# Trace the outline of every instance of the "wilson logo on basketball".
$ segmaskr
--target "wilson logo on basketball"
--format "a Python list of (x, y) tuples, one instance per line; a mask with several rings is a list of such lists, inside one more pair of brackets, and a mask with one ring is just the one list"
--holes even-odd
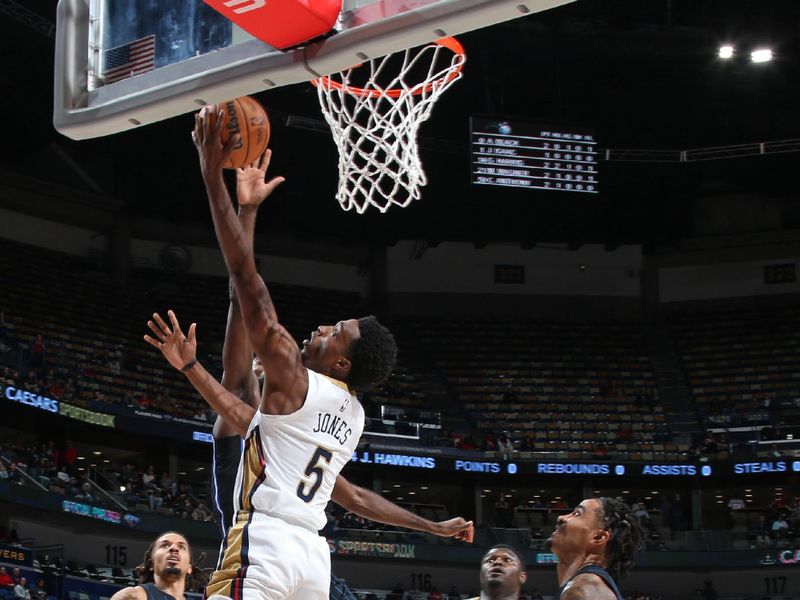
[[(237, 112), (237, 109), (235, 103), (231, 101), (226, 103), (226, 109), (228, 117), (227, 122), (225, 125), (229, 135), (241, 134)], [(241, 136), (238, 142), (234, 145), (234, 149), (241, 149), (243, 144)]]

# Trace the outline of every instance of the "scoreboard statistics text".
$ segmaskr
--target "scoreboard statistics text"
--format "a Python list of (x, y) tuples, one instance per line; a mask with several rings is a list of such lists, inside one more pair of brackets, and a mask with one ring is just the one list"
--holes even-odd
[(499, 118), (471, 117), (471, 140), (470, 144), (472, 184), (483, 185), (585, 193), (598, 193), (598, 153), (597, 142), (590, 131), (566, 127), (553, 127), (530, 122), (512, 121)]

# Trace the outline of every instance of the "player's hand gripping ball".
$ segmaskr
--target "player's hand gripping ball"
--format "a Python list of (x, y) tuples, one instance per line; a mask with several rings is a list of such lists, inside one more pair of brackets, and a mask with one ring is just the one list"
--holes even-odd
[[(270, 123), (266, 112), (259, 102), (248, 96), (246, 96), (216, 104), (217, 109), (223, 111), (223, 120), (220, 139), (224, 146), (232, 135), (238, 134), (240, 138), (239, 142), (235, 145), (227, 161), (223, 164), (224, 168), (231, 169), (242, 168), (258, 160), (267, 148), (270, 136)], [(207, 116), (212, 127), (216, 124), (217, 114), (211, 110)]]

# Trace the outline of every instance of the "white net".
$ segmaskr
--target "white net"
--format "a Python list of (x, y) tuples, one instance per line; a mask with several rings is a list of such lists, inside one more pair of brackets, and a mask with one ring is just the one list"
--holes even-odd
[(339, 180), (337, 199), (344, 210), (354, 209), (361, 215), (370, 205), (385, 213), (392, 204), (404, 207), (420, 197), (420, 187), (428, 183), (418, 152), (417, 134), (420, 125), (429, 118), (434, 104), (441, 94), (460, 77), (465, 58), (463, 50), (455, 39), (449, 38), (422, 47), (371, 60), (340, 73), (314, 80), (323, 113), (332, 131), (339, 153)]

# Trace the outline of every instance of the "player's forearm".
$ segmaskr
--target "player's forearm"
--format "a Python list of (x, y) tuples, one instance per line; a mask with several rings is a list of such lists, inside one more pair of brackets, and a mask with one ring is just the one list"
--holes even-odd
[(275, 310), (266, 286), (256, 271), (252, 248), (252, 239), (248, 242), (243, 227), (233, 209), (221, 172), (215, 173), (203, 173), (206, 185), (212, 217), (218, 241), (230, 275), (233, 280), (235, 289), (245, 322), (263, 329), (277, 321)]
[(236, 295), (232, 292), (231, 296), (222, 352), (223, 374), (221, 384), (228, 390), (242, 397), (244, 393), (248, 391), (246, 387), (250, 380), (252, 369), (252, 362), (253, 352), (248, 337)]
[(188, 380), (208, 404), (227, 422), (234, 427), (239, 435), (244, 437), (255, 412), (254, 408), (243, 402), (240, 398), (229, 391), (210, 374), (200, 363), (197, 363), (185, 373)]
[(424, 518), (395, 504), (379, 495), (360, 487), (354, 501), (350, 502), (350, 506), (343, 506), (348, 510), (360, 516), (380, 523), (433, 533), (435, 523)]
[(249, 248), (253, 251), (254, 237), (254, 232), (258, 209), (257, 207), (251, 206), (239, 206), (238, 218), (244, 232), (246, 242)]
[(252, 257), (252, 245), (248, 246), (243, 228), (233, 208), (221, 171), (216, 172), (204, 172), (203, 175), (209, 199), (209, 205), (216, 234), (227, 268), (232, 277), (241, 277), (244, 272), (251, 269), (255, 270)]

